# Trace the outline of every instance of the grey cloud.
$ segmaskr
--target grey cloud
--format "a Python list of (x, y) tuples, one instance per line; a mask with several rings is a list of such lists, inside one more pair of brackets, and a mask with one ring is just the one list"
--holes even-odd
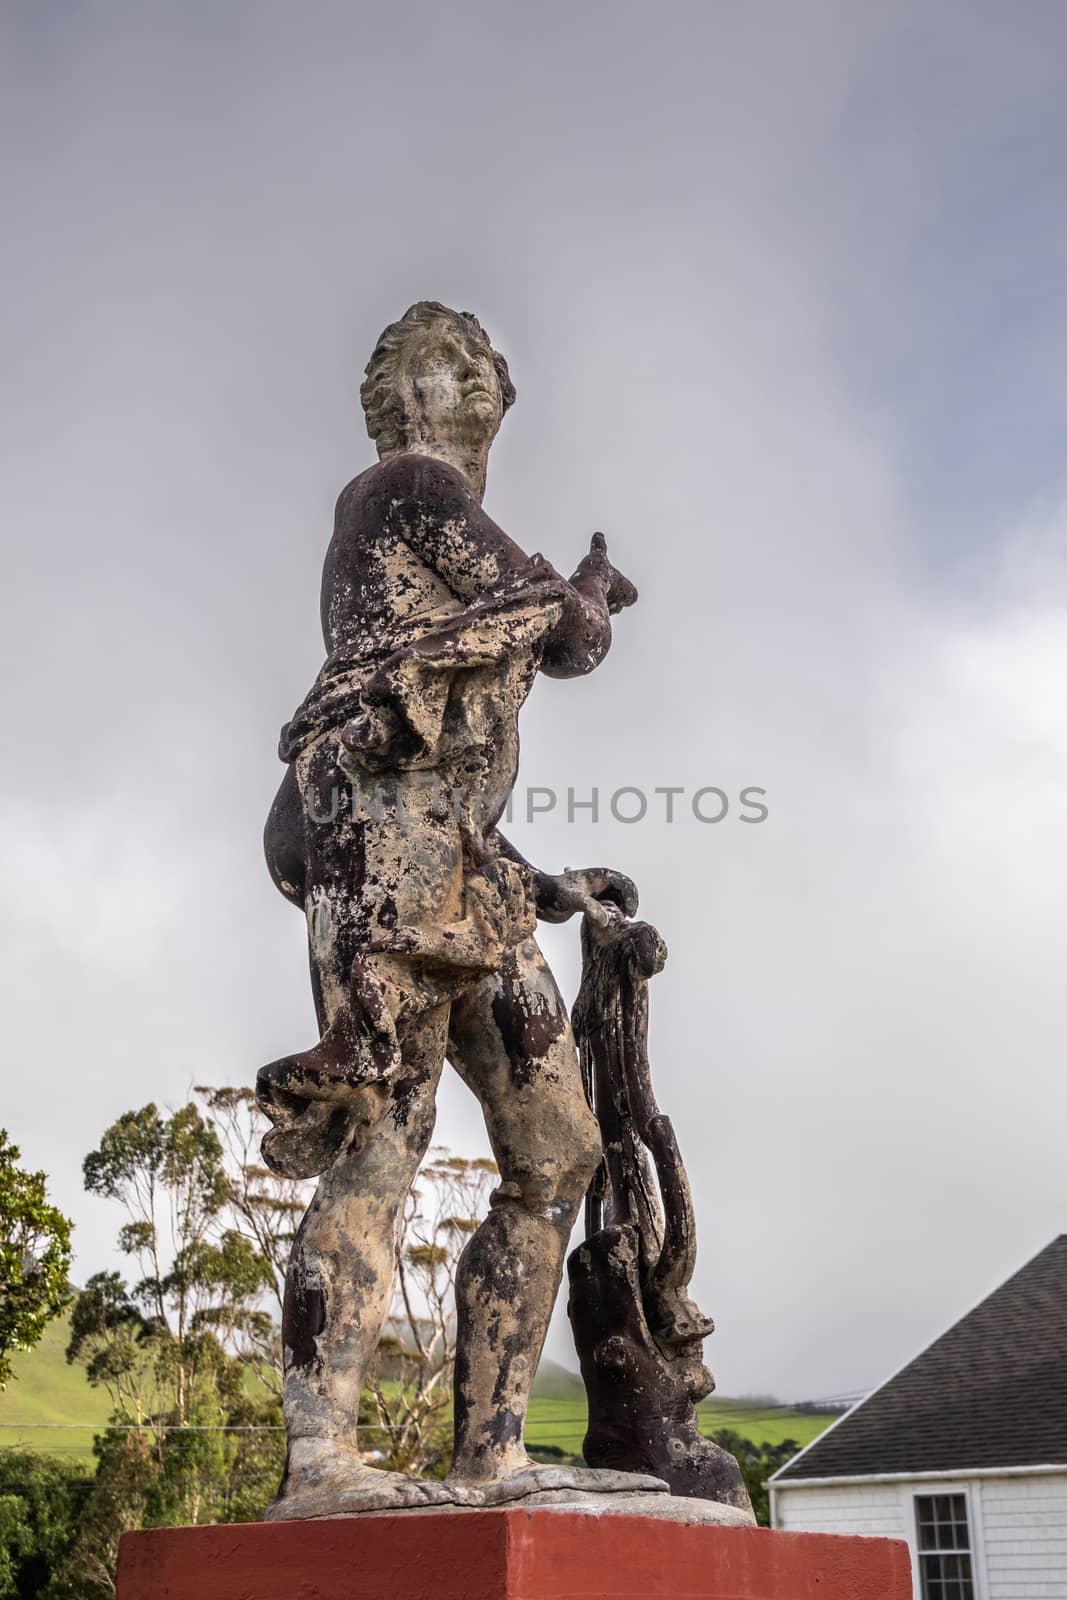
[[(5, 1122), (78, 1219), (79, 1272), (107, 1264), (115, 1218), (80, 1193), (79, 1160), (107, 1119), (148, 1098), (175, 1101), (204, 1078), (248, 1082), (259, 1063), (305, 1041), (310, 1023), (300, 921), (269, 888), (258, 836), (278, 775), (274, 738), (318, 668), (317, 577), (337, 490), (371, 459), (357, 404), (359, 369), (381, 325), (422, 294), (473, 308), (508, 355), (520, 395), (493, 454), (487, 506), (517, 540), (566, 566), (601, 526), (643, 593), (602, 669), (580, 684), (539, 684), (525, 721), (523, 783), (766, 786), (772, 815), (761, 829), (563, 824), (556, 815), (514, 829), (517, 843), (550, 868), (606, 860), (634, 874), (672, 955), (653, 992), (654, 1072), (689, 1159), (703, 1226), (699, 1290), (721, 1325), (710, 1352), (724, 1390), (820, 1394), (874, 1382), (1062, 1225), (1063, 997), (1055, 951), (1064, 896), (1065, 734), (1052, 689), (1065, 673), (1060, 385), (1048, 362), (1067, 326), (1049, 271), (1063, 240), (1048, 218), (1049, 148), (1064, 146), (1061, 16), (1034, 6), (1027, 38), (1002, 8), (820, 5), (309, 7), (15, 9), (5, 72), (6, 215), (17, 218), (1, 311), (7, 352), (4, 883)], [(465, 1090), (444, 1094), (438, 1136), (466, 1151), (484, 1138)], [(546, 935), (565, 986), (577, 978), (573, 928)], [(1000, 426), (1011, 406), (1033, 427)]]

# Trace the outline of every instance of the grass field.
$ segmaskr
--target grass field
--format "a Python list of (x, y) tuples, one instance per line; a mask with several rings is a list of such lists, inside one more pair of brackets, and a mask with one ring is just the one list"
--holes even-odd
[(66, 1316), (49, 1325), (35, 1350), (14, 1358), (15, 1376), (0, 1394), (0, 1448), (21, 1445), (68, 1456), (89, 1458), (94, 1434), (107, 1420), (109, 1407), (106, 1394), (89, 1386), (83, 1368), (67, 1364), (65, 1354), (70, 1332)]
[[(109, 1407), (106, 1394), (89, 1386), (81, 1367), (68, 1365), (64, 1354), (69, 1334), (64, 1318), (50, 1326), (36, 1350), (15, 1360), (16, 1377), (0, 1395), (0, 1448), (22, 1446), (84, 1460), (90, 1459), (93, 1435), (107, 1423)], [(545, 1363), (538, 1377), (527, 1426), (527, 1441), (532, 1447), (553, 1446), (569, 1454), (579, 1454), (586, 1424), (584, 1392), (577, 1376), (552, 1363)], [(777, 1444), (791, 1437), (802, 1447), (832, 1423), (834, 1417), (760, 1407), (716, 1397), (698, 1407), (704, 1433), (728, 1427), (757, 1443)]]
[[(747, 1407), (743, 1402), (716, 1399), (699, 1405), (698, 1412), (702, 1431), (709, 1435), (719, 1429), (729, 1428), (758, 1444), (778, 1444), (790, 1438), (802, 1447), (827, 1428), (835, 1417), (797, 1413), (784, 1408)], [(535, 1397), (531, 1404), (526, 1432), (527, 1443), (532, 1446), (553, 1445), (570, 1454), (580, 1454), (586, 1423), (585, 1397), (569, 1400)]]

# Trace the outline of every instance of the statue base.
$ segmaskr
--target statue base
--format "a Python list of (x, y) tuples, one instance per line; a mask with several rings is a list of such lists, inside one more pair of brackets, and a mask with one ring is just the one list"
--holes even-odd
[(913, 1600), (909, 1553), (904, 1543), (879, 1539), (778, 1532), (735, 1524), (727, 1507), (726, 1525), (685, 1520), (689, 1508), (710, 1509), (710, 1502), (672, 1500), (678, 1515), (633, 1515), (617, 1503), (624, 1497), (604, 1496), (606, 1503), (558, 1503), (542, 1509), (418, 1510), (278, 1523), (146, 1530), (122, 1536), (116, 1600), (438, 1600), (668, 1600)]

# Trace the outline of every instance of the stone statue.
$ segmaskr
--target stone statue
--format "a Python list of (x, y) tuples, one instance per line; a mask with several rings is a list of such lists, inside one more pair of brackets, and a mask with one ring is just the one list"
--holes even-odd
[[(601, 1156), (600, 1128), (586, 1097), (568, 1013), (534, 936), (536, 921), (584, 916), (587, 929), (607, 929), (636, 910), (636, 889), (624, 874), (600, 868), (551, 875), (532, 868), (497, 829), (518, 769), (518, 715), (539, 670), (559, 679), (590, 673), (611, 643), (611, 617), (636, 601), (635, 587), (613, 567), (599, 533), (569, 579), (519, 548), (482, 510), (488, 451), (515, 394), (505, 362), (472, 315), (421, 301), (380, 336), (360, 395), (380, 460), (342, 491), (323, 573), (320, 609), (328, 659), (282, 735), (280, 753), (288, 768), (266, 825), (266, 855), (276, 886), (305, 913), (320, 1042), (260, 1070), (256, 1093), (272, 1124), (263, 1156), (280, 1173), (321, 1179), (292, 1249), (283, 1319), (288, 1465), (272, 1518), (292, 1518), (439, 1504), (490, 1505), (547, 1492), (667, 1492), (662, 1476), (617, 1470), (536, 1466), (522, 1442), (528, 1400), (576, 1215)], [(500, 1178), (488, 1215), (468, 1242), (458, 1270), (454, 1467), (444, 1484), (372, 1469), (357, 1454), (357, 1418), (364, 1377), (390, 1306), (397, 1212), (432, 1135), (435, 1093), (446, 1056), (481, 1102)]]
[[(577, 1209), (601, 1154), (598, 1127), (585, 1101), (566, 1009), (533, 936), (537, 916), (558, 922), (579, 912), (606, 915), (593, 897), (611, 891), (632, 911), (635, 890), (623, 876), (599, 870), (554, 877), (534, 871), (496, 830), (518, 768), (518, 714), (539, 669), (561, 678), (591, 672), (610, 646), (610, 615), (635, 601), (635, 589), (612, 567), (599, 535), (569, 581), (518, 548), (481, 510), (489, 448), (515, 393), (505, 365), (474, 317), (420, 302), (380, 337), (361, 394), (380, 461), (341, 493), (322, 583), (322, 618), (328, 658), (311, 692), (283, 733), (281, 752), (289, 767), (266, 828), (267, 857), (277, 886), (306, 912), (320, 1043), (260, 1071), (258, 1097), (275, 1125), (263, 1147), (270, 1165), (293, 1176), (323, 1175), (292, 1252), (283, 1325), (289, 1458), (277, 1516), (473, 1498), (521, 1496), (546, 1479), (522, 1446), (528, 1398)], [(390, 1304), (396, 1213), (432, 1134), (436, 1086), (446, 1054), (481, 1101), (501, 1177), (488, 1217), (469, 1242), (458, 1273), (455, 1464), (450, 1485), (424, 1485), (365, 1466), (355, 1448), (362, 1381)]]

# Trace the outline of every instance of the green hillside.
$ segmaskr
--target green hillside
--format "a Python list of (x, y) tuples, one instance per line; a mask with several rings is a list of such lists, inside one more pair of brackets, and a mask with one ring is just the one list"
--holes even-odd
[[(579, 1454), (586, 1424), (586, 1408), (584, 1390), (579, 1375), (547, 1358), (542, 1361), (535, 1380), (526, 1434), (527, 1442), (533, 1446), (554, 1445), (569, 1454)], [(834, 1415), (799, 1413), (786, 1407), (768, 1407), (717, 1397), (701, 1404), (698, 1409), (702, 1429), (707, 1435), (727, 1427), (758, 1444), (778, 1445), (791, 1438), (803, 1447), (821, 1433), (836, 1419)]]
[(34, 1350), (14, 1358), (15, 1376), (0, 1395), (0, 1448), (23, 1444), (52, 1453), (85, 1457), (90, 1455), (93, 1435), (107, 1420), (109, 1409), (107, 1395), (90, 1387), (82, 1367), (66, 1363), (65, 1351), (69, 1338), (69, 1316), (53, 1321)]
[[(106, 1394), (89, 1386), (81, 1367), (68, 1365), (64, 1354), (69, 1335), (66, 1318), (52, 1324), (35, 1350), (15, 1359), (15, 1377), (0, 1395), (0, 1448), (20, 1445), (82, 1459), (90, 1458), (93, 1434), (106, 1424), (109, 1408)], [(579, 1454), (586, 1424), (585, 1400), (580, 1377), (559, 1364), (546, 1359), (539, 1370), (527, 1428), (527, 1442), (534, 1447), (553, 1446), (568, 1454)], [(799, 1414), (786, 1408), (768, 1408), (717, 1398), (699, 1406), (700, 1423), (706, 1433), (728, 1427), (757, 1443), (779, 1444), (790, 1437), (802, 1446), (822, 1432), (835, 1419), (828, 1415)]]
[[(758, 1444), (779, 1444), (791, 1438), (803, 1446), (819, 1435), (835, 1420), (834, 1416), (808, 1413), (799, 1414), (786, 1408), (753, 1407), (727, 1399), (716, 1399), (700, 1404), (698, 1411), (702, 1431), (709, 1435), (720, 1429), (728, 1428)], [(533, 1447), (551, 1445), (569, 1454), (579, 1454), (586, 1425), (586, 1408), (583, 1393), (573, 1400), (534, 1397), (531, 1405), (526, 1433), (527, 1443)]]

